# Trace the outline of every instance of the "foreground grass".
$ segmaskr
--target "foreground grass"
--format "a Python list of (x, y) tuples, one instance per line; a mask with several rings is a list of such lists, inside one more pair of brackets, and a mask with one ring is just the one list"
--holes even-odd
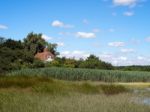
[[(50, 78), (44, 77), (40, 77), (14, 76), (9, 76), (4, 77), (0, 77), (0, 112), (101, 112), (149, 112), (150, 108), (148, 105), (146, 105), (134, 102), (133, 99), (140, 96), (132, 93), (128, 90), (128, 86), (124, 85), (108, 83), (96, 83), (96, 84), (90, 81), (86, 82), (85, 81), (77, 82), (68, 81), (56, 80)], [(146, 87), (150, 87), (149, 85)]]
[(150, 108), (150, 107), (146, 105), (142, 105), (131, 102), (131, 100), (132, 96), (128, 94), (122, 94), (110, 96), (109, 97), (105, 95), (101, 94), (102, 95), (96, 95), (78, 94), (74, 94), (67, 96), (63, 96), (44, 94), (27, 93), (11, 92), (0, 92), (0, 112), (101, 112), (99, 111), (104, 112), (149, 112)]

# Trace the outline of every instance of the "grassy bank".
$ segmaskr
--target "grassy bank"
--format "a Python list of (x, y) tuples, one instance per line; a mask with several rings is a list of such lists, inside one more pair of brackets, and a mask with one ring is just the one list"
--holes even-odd
[[(150, 108), (148, 105), (143, 105), (133, 102), (133, 98), (140, 96), (135, 94), (134, 94), (128, 89), (128, 85), (124, 85), (127, 83), (111, 83), (84, 81), (66, 81), (53, 79), (46, 77), (37, 76), (39, 77), (33, 76), (6, 76), (4, 77), (0, 77), (0, 112), (100, 112), (98, 111), (107, 112), (149, 112)], [(150, 88), (150, 85), (145, 86)]]
[(53, 78), (57, 79), (68, 80), (76, 81), (85, 80), (99, 81), (110, 82), (150, 82), (150, 72), (146, 72), (132, 71), (124, 71), (106, 70), (84, 69), (66, 68), (42, 68), (38, 69), (23, 69), (18, 71), (14, 71), (8, 74), (10, 76), (44, 76)]
[(54, 80), (50, 78), (44, 77), (40, 77), (34, 76), (30, 77), (26, 76), (6, 76), (4, 77), (0, 77), (0, 89), (7, 90), (11, 88), (16, 89), (27, 89), (32, 92), (44, 93), (55, 94), (59, 94), (61, 95), (73, 93), (93, 94), (96, 94), (103, 93), (107, 95), (118, 94), (118, 93), (127, 92), (127, 90), (124, 86), (120, 85), (110, 84), (106, 84), (104, 83), (95, 85), (90, 83), (91, 82), (81, 82), (83, 83), (68, 81)]

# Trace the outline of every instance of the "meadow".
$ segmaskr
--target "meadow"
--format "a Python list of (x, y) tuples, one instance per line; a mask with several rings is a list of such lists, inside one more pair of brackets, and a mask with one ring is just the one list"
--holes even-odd
[[(144, 104), (143, 101), (144, 98), (150, 98), (150, 93), (149, 89), (150, 87), (149, 78), (150, 76), (148, 72), (134, 72), (112, 71), (100, 70), (82, 69), (60, 68), (42, 68), (38, 69), (27, 69), (16, 71), (0, 76), (0, 112), (101, 112), (99, 111), (106, 112), (149, 112), (150, 108), (149, 104)], [(128, 79), (134, 76), (138, 76), (133, 79)], [(132, 81), (137, 81), (136, 83)]]
[(128, 94), (122, 94), (110, 96), (102, 95), (96, 94), (98, 95), (78, 94), (73, 94), (69, 96), (58, 96), (46, 94), (38, 94), (19, 92), (10, 92), (6, 93), (2, 92), (0, 94), (0, 112), (101, 112), (99, 111), (104, 112), (149, 112), (150, 108), (148, 105), (142, 105), (131, 102), (132, 97), (133, 99), (132, 95)]
[[(42, 77), (36, 77), (13, 76), (9, 77), (1, 77), (0, 80), (0, 112), (55, 112), (100, 112), (98, 111), (107, 112), (149, 112), (150, 108), (150, 106), (149, 105), (141, 104), (133, 101), (139, 98), (148, 97), (150, 92), (134, 94), (133, 90), (133, 86), (129, 85), (114, 83), (115, 84), (109, 83), (102, 83), (98, 82), (96, 83), (89, 81), (82, 81), (78, 82), (72, 81), (65, 81)], [(142, 87), (146, 87), (150, 87), (150, 83), (148, 83), (144, 86), (144, 82), (142, 86)]]

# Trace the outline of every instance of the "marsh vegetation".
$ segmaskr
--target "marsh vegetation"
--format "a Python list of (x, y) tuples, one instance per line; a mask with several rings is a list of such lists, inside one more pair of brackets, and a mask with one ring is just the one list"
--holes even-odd
[(150, 106), (145, 104), (134, 102), (133, 98), (134, 99), (139, 98), (143, 98), (144, 96), (148, 97), (149, 91), (136, 93), (133, 92), (134, 88), (134, 85), (137, 90), (139, 90), (144, 89), (150, 86), (149, 82), (145, 84), (144, 82), (142, 86), (138, 86), (130, 83), (130, 85), (126, 85), (126, 83), (107, 83), (103, 82), (83, 81), (68, 81), (53, 79), (48, 77), (42, 76), (2, 76), (4, 77), (0, 77), (0, 112), (50, 112), (48, 111), (55, 112), (97, 112), (101, 111), (106, 112), (149, 112), (150, 108)]

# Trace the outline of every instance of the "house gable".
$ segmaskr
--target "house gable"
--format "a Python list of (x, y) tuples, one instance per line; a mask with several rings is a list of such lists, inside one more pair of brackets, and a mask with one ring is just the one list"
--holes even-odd
[(55, 57), (52, 53), (47, 50), (47, 48), (45, 48), (43, 52), (39, 53), (37, 53), (34, 57), (42, 61), (52, 61)]

